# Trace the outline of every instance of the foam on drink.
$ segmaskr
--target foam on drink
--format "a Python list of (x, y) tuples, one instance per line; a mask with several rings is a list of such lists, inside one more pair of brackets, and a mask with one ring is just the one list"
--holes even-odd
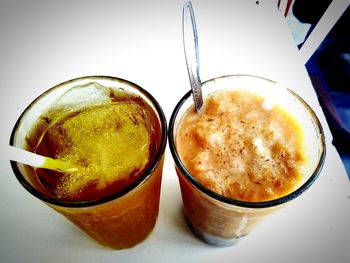
[(180, 122), (176, 136), (176, 147), (182, 161), (186, 168), (197, 181), (209, 189), (221, 195), (235, 199), (254, 202), (272, 200), (283, 196), (293, 191), (299, 185), (303, 176), (302, 169), (306, 162), (304, 139), (304, 135), (298, 122), (291, 114), (272, 101), (267, 101), (263, 96), (242, 90), (223, 90), (214, 92), (205, 99), (204, 106), (199, 114), (192, 108), (185, 113)]

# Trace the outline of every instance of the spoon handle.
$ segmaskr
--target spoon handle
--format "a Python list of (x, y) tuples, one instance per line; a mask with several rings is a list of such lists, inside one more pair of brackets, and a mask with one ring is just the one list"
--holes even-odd
[(199, 74), (199, 61), (198, 42), (198, 38), (195, 18), (191, 2), (189, 1), (184, 5), (183, 10), (182, 24), (183, 28), (183, 40), (184, 50), (188, 72), (192, 90), (196, 111), (199, 112), (203, 104), (203, 101), (201, 87), (201, 82)]

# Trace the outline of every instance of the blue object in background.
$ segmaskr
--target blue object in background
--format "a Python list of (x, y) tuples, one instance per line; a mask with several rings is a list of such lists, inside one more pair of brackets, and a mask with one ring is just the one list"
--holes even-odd
[(331, 130), (333, 137), (333, 144), (337, 149), (346, 169), (350, 180), (350, 31), (346, 29), (350, 22), (350, 9), (348, 8), (316, 51), (306, 65), (308, 72), (318, 96), (320, 102)]
[[(350, 24), (350, 8), (347, 8), (330, 32), (307, 63), (306, 68), (316, 92), (326, 118), (333, 136), (333, 143), (337, 150), (343, 162), (350, 180), (350, 32), (348, 28)], [(304, 43), (332, 1), (333, 0), (294, 0), (292, 9), (287, 20), (292, 31), (296, 43), (300, 49)]]

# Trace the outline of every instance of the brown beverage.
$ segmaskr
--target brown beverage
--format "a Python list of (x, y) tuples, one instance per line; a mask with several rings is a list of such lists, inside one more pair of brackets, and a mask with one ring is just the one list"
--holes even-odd
[(170, 120), (169, 141), (171, 151), (174, 158), (182, 196), (185, 218), (192, 231), (205, 242), (217, 246), (230, 246), (248, 234), (267, 216), (304, 192), (315, 180), (323, 164), (325, 153), (323, 132), (316, 116), (310, 108), (299, 96), (269, 80), (253, 76), (243, 75), (232, 75), (213, 79), (203, 83), (204, 105), (199, 114), (194, 110), (191, 93), (187, 93), (177, 105)]
[(104, 245), (118, 249), (130, 247), (135, 245), (147, 237), (155, 224), (158, 213), (163, 156), (165, 145), (165, 120), (157, 105), (153, 105), (151, 100), (130, 83), (113, 78), (94, 77), (76, 80), (77, 84), (68, 89), (55, 99), (48, 109), (43, 111), (36, 123), (26, 135), (25, 140), (28, 150), (63, 161), (70, 164), (71, 169), (67, 171), (54, 171), (46, 169), (35, 169), (27, 173), (27, 179), (34, 188), (40, 192), (40, 197), (56, 210), (63, 214), (91, 236)]
[(40, 117), (41, 121), (27, 138), (27, 142), (30, 146), (29, 150), (42, 155), (68, 162), (77, 170), (70, 173), (52, 171), (45, 169), (36, 169), (36, 173), (41, 184), (51, 195), (60, 200), (67, 201), (92, 201), (122, 190), (134, 182), (149, 166), (152, 162), (159, 144), (161, 130), (155, 114), (143, 99), (134, 94), (123, 92), (118, 92), (111, 90), (109, 95), (110, 101), (102, 104), (91, 105), (77, 109), (71, 109), (53, 108), (48, 112)]

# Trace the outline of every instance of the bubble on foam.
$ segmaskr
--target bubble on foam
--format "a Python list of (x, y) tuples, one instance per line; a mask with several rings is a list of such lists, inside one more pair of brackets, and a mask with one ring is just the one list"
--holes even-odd
[(253, 143), (254, 147), (255, 145), (254, 149), (258, 156), (265, 159), (270, 159), (270, 155), (269, 151), (266, 146), (262, 138), (258, 137), (256, 138), (254, 138)]
[(261, 105), (264, 110), (270, 110), (274, 107), (276, 103), (275, 102), (272, 98), (265, 98), (265, 99), (262, 104), (263, 105)]

